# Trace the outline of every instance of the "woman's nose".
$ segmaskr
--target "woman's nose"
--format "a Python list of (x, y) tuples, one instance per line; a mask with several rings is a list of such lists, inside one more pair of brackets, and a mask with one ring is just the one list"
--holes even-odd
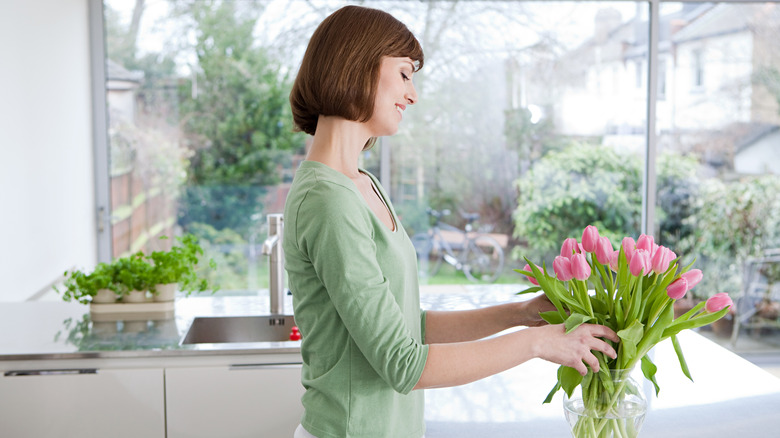
[(407, 92), (405, 96), (409, 104), (414, 104), (416, 103), (418, 98), (415, 87), (413, 83), (409, 83), (411, 84), (408, 87)]

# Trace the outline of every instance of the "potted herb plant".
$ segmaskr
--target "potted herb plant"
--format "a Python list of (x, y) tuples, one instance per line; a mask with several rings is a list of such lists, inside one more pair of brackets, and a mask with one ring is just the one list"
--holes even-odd
[[(198, 275), (198, 266), (204, 251), (197, 242), (197, 238), (193, 235), (188, 234), (177, 238), (180, 245), (174, 246), (168, 251), (154, 251), (148, 258), (152, 263), (151, 284), (151, 291), (157, 301), (168, 301), (173, 300), (173, 295), (177, 286), (188, 296), (193, 292), (203, 292), (209, 288), (209, 282)], [(216, 269), (216, 263), (210, 259), (209, 265), (212, 269)], [(161, 239), (168, 239), (164, 235)]]
[[(177, 238), (179, 244), (167, 251), (155, 251), (147, 257), (143, 252), (137, 252), (129, 256), (118, 258), (110, 263), (99, 263), (93, 271), (88, 274), (80, 270), (66, 271), (64, 285), (65, 289), (61, 292), (55, 285), (54, 290), (62, 294), (65, 301), (77, 301), (83, 304), (96, 303), (112, 303), (119, 300), (123, 303), (140, 303), (148, 301), (147, 291), (151, 293), (155, 301), (172, 301), (177, 287), (188, 296), (193, 292), (202, 292), (211, 288), (213, 292), (217, 289), (211, 287), (207, 279), (199, 275), (199, 263), (204, 253), (193, 234)], [(208, 268), (216, 269), (215, 261), (209, 259)]]
[(115, 280), (113, 267), (107, 263), (99, 263), (91, 273), (87, 274), (80, 270), (65, 271), (64, 291), (54, 286), (55, 291), (62, 294), (65, 301), (76, 301), (83, 304), (87, 304), (91, 302), (96, 302), (109, 303), (117, 301), (118, 297), (114, 290), (118, 288)]
[(122, 301), (128, 303), (138, 303), (146, 301), (146, 293), (153, 285), (152, 273), (153, 269), (142, 252), (138, 252), (129, 256), (116, 259), (112, 262), (115, 272), (117, 290), (122, 297)]

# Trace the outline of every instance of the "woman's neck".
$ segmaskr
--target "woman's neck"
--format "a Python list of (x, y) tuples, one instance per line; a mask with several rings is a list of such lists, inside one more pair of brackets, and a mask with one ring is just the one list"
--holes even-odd
[(320, 162), (340, 172), (353, 179), (359, 177), (358, 162), (361, 151), (370, 137), (362, 123), (350, 121), (340, 117), (330, 116), (319, 116), (317, 127), (307, 159)]

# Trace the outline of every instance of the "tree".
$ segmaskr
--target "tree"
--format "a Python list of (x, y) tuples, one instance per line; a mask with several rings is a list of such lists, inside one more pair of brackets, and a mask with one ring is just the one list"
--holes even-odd
[(250, 224), (252, 215), (262, 211), (262, 198), (266, 191), (265, 186), (278, 183), (282, 178), (277, 166), (290, 161), (291, 152), (303, 145), (301, 135), (293, 133), (288, 100), (290, 80), (278, 63), (271, 59), (263, 48), (254, 45), (253, 31), (263, 8), (256, 2), (197, 2), (177, 3), (173, 13), (192, 18), (190, 25), (185, 27), (195, 36), (194, 50), (197, 60), (192, 81), (182, 83), (180, 90), (181, 117), (188, 144), (195, 154), (191, 157), (184, 202), (180, 209), (180, 223), (185, 226), (192, 222), (207, 222), (219, 229), (229, 227), (243, 233)]
[(145, 0), (135, 0), (131, 21), (127, 27), (120, 25), (120, 18), (118, 13), (109, 5), (105, 5), (106, 39), (108, 56), (126, 67), (132, 68), (132, 64), (136, 61), (137, 51), (137, 43), (141, 20), (143, 15)]

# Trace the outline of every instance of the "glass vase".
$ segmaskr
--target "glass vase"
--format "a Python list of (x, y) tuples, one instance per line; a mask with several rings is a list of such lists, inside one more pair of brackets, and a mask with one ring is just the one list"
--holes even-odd
[(631, 370), (605, 370), (595, 374), (590, 371), (583, 379), (582, 383), (575, 389), (570, 397), (564, 393), (563, 405), (566, 418), (570, 426), (573, 437), (578, 438), (633, 438), (637, 437), (643, 423), (647, 409), (647, 401), (641, 386), (631, 376)]

